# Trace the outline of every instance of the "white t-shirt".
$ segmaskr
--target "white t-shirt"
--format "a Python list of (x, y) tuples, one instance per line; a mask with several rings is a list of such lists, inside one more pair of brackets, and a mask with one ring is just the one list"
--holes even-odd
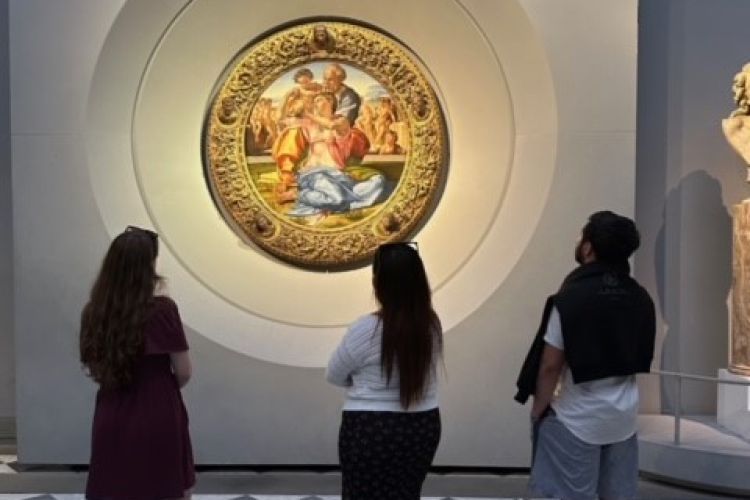
[[(559, 395), (552, 403), (552, 407), (556, 413), (557, 417), (576, 437), (590, 444), (600, 445), (623, 441), (629, 438), (636, 432), (639, 394), (635, 376), (614, 377), (574, 384), (571, 371), (566, 365), (563, 373)], [(556, 308), (553, 307), (544, 337), (545, 343), (564, 351), (564, 346), (560, 316)]]

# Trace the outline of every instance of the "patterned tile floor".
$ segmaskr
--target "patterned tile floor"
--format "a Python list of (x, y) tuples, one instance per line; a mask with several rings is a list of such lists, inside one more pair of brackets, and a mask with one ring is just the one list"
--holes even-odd
[[(340, 496), (322, 495), (219, 495), (193, 494), (192, 500), (340, 500)], [(0, 500), (85, 500), (85, 496), (81, 494), (58, 494), (26, 493), (24, 494), (0, 494)], [(17, 457), (13, 455), (0, 455), (0, 474), (18, 474), (10, 465), (16, 461)], [(513, 500), (509, 498), (493, 498), (489, 499), (485, 498), (481, 499), (473, 497), (423, 497), (423, 500)]]
[[(44, 491), (64, 491), (71, 492), (82, 491), (85, 481), (80, 473), (67, 470), (52, 470), (48, 472), (18, 472), (13, 469), (17, 456), (8, 454), (0, 454), (0, 487), (9, 488), (4, 491), (42, 491), (37, 493), (0, 494), (0, 500), (86, 500), (83, 494), (49, 494)], [(459, 476), (451, 478), (443, 475), (428, 478), (428, 494), (445, 491), (457, 491), (456, 484), (460, 483), (458, 491), (478, 496), (426, 496), (421, 500), (519, 500), (525, 492), (527, 477), (523, 475), (495, 476)], [(265, 481), (259, 488), (264, 494), (244, 494), (248, 490), (255, 490), (259, 483), (243, 478), (216, 476), (209, 472), (204, 472), (202, 478), (202, 491), (233, 492), (235, 494), (193, 494), (193, 500), (340, 500), (340, 496), (327, 494), (283, 495), (268, 494), (276, 492)], [(646, 500), (725, 500), (741, 498), (734, 496), (709, 494), (652, 481), (642, 478), (639, 484), (639, 499)], [(313, 484), (309, 484), (309, 478), (295, 477), (303, 486), (298, 483), (291, 490), (300, 492), (313, 491), (332, 493), (337, 491), (337, 487), (331, 487), (331, 481), (319, 482), (321, 475), (315, 474)], [(271, 481), (285, 481), (283, 472)], [(35, 474), (41, 474), (44, 478), (30, 477)], [(492, 496), (506, 492), (504, 497)], [(467, 478), (471, 486), (466, 488)], [(325, 485), (319, 489), (314, 485)], [(262, 474), (253, 479), (263, 478)]]
[[(240, 496), (234, 495), (193, 495), (193, 500), (340, 500), (340, 496), (324, 496), (308, 495), (304, 496), (290, 495), (244, 495)], [(80, 494), (0, 494), (0, 500), (85, 500), (85, 496)], [(502, 499), (498, 498), (490, 499), (485, 498), (481, 499), (466, 497), (422, 497), (423, 500), (513, 500), (511, 499)]]

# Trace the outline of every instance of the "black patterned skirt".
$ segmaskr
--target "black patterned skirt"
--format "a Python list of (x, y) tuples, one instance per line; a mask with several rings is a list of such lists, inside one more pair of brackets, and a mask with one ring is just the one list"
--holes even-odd
[(342, 500), (419, 500), (422, 485), (437, 449), (441, 433), (441, 426), (439, 409), (419, 412), (344, 411), (339, 436), (339, 456), (342, 472)]

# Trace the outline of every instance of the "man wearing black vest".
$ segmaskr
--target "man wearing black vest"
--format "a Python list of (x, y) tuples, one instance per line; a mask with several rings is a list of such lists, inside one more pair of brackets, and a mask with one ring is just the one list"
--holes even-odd
[[(654, 305), (647, 292), (630, 275), (628, 260), (641, 241), (633, 220), (604, 210), (590, 216), (575, 250), (575, 258), (580, 265), (567, 276), (556, 294), (548, 298), (539, 330), (519, 376), (517, 400), (523, 404), (530, 395), (534, 396), (531, 417), (535, 437), (530, 486), (534, 494), (571, 500), (635, 498), (637, 493), (638, 459), (636, 420), (638, 409), (638, 390), (634, 374), (649, 371), (654, 349), (655, 327)], [(552, 399), (559, 380), (561, 387), (558, 396)]]

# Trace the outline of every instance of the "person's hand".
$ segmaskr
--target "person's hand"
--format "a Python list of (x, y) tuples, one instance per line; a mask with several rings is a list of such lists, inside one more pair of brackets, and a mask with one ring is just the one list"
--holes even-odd
[(549, 405), (540, 409), (536, 406), (532, 406), (530, 413), (530, 419), (533, 423), (537, 423), (542, 420), (550, 407)]
[(535, 442), (537, 431), (538, 433), (538, 427), (540, 420), (540, 416), (535, 416), (533, 412), (530, 413), (530, 425), (529, 429), (530, 435), (530, 441)]

